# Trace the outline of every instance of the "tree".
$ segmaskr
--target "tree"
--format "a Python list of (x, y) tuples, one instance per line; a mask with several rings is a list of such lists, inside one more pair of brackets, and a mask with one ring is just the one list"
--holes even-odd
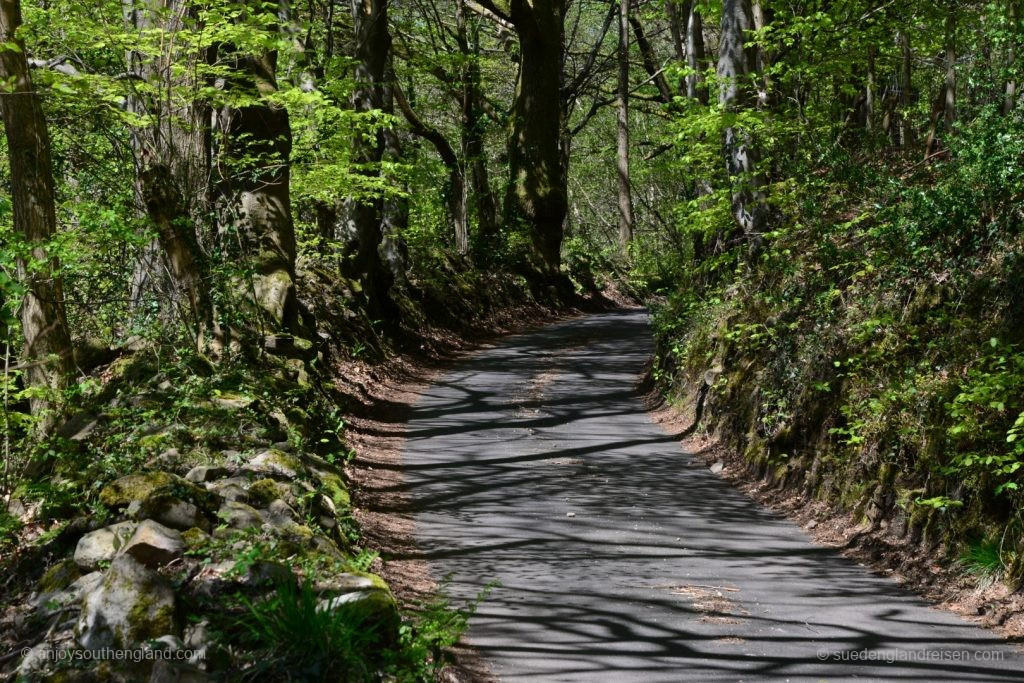
[[(220, 51), (229, 68), (226, 88), (236, 104), (230, 103), (216, 111), (216, 128), (220, 144), (217, 183), (221, 241), (229, 253), (237, 249), (245, 260), (252, 299), (276, 330), (297, 331), (298, 307), (295, 288), (296, 241), (290, 199), (290, 171), (291, 133), (287, 109), (272, 99), (277, 90), (276, 72), (278, 56), (276, 50), (267, 49), (257, 52), (238, 46), (226, 45)], [(260, 2), (245, 6), (257, 16), (264, 11)], [(281, 29), (277, 23), (269, 23), (269, 31)]]
[[(728, 125), (724, 133), (724, 152), (726, 169), (733, 185), (732, 196), (732, 215), (742, 233), (753, 243), (759, 242), (767, 216), (765, 197), (761, 189), (762, 181), (756, 166), (756, 153), (750, 133), (738, 125)], [(745, 45), (745, 36), (753, 27), (750, 0), (723, 0), (720, 52), (717, 73), (720, 82), (719, 103), (726, 114), (734, 114), (749, 104), (749, 88), (748, 77), (753, 71), (753, 56)]]
[[(391, 48), (391, 38), (388, 25), (388, 0), (353, 0), (351, 5), (355, 43), (355, 75), (357, 84), (351, 100), (356, 113), (386, 112), (384, 86), (389, 67)], [(384, 318), (393, 310), (390, 289), (393, 283), (393, 276), (381, 259), (380, 248), (383, 238), (384, 202), (380, 197), (367, 201), (349, 202), (349, 218), (354, 230), (353, 239), (345, 252), (343, 270), (348, 276), (361, 280), (370, 310), (377, 316)], [(356, 162), (371, 176), (379, 174), (379, 165), (384, 156), (386, 142), (383, 130), (379, 126), (370, 140), (358, 135), (354, 142)]]
[(619, 0), (620, 11), (619, 20), (618, 48), (617, 119), (617, 163), (620, 248), (626, 253), (633, 238), (633, 211), (630, 182), (629, 163), (629, 40), (630, 0)]
[(551, 278), (559, 273), (564, 220), (568, 208), (565, 165), (561, 156), (562, 110), (560, 104), (561, 68), (564, 46), (564, 0), (511, 0), (509, 17), (517, 34), (520, 53), (520, 61), (512, 112), (512, 128), (509, 144), (509, 188), (506, 199), (506, 216), (511, 224), (525, 223), (531, 233), (536, 266), (544, 277)]
[[(150, 0), (144, 3), (129, 3), (124, 14), (130, 31), (137, 32), (138, 49), (129, 52), (128, 61), (134, 87), (127, 107), (147, 124), (133, 128), (138, 199), (157, 230), (157, 250), (146, 249), (136, 272), (136, 291), (144, 286), (139, 280), (164, 279), (153, 272), (153, 251), (162, 253), (172, 288), (172, 304), (179, 305), (182, 297), (187, 302), (188, 322), (198, 346), (202, 346), (214, 322), (208, 289), (208, 266), (206, 254), (199, 247), (198, 234), (203, 228), (209, 207), (210, 154), (209, 125), (210, 105), (196, 94), (202, 82), (196, 75), (198, 63), (203, 62), (209, 50), (164, 39), (153, 44), (144, 37), (156, 30), (163, 36), (172, 36), (186, 28), (194, 13), (183, 0)], [(182, 61), (191, 67), (182, 71), (175, 68)]]
[(64, 388), (73, 363), (71, 342), (64, 305), (64, 298), (59, 262), (48, 253), (48, 242), (56, 233), (55, 195), (49, 135), (38, 92), (34, 88), (27, 61), (24, 41), (17, 33), (22, 23), (20, 0), (0, 0), (0, 79), (10, 84), (8, 92), (0, 94), (0, 106), (8, 144), (11, 174), (11, 194), (15, 231), (25, 244), (18, 258), (19, 276), (25, 288), (20, 314), (25, 343), (22, 354), (28, 384), (38, 390), (31, 399), (31, 412), (39, 418), (37, 430), (41, 434), (49, 433), (57, 420), (53, 410), (52, 394)]

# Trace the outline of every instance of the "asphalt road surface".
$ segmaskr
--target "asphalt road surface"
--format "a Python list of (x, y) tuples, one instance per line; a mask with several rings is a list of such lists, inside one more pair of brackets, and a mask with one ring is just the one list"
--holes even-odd
[(418, 543), (437, 577), (450, 576), (449, 594), (459, 599), (475, 596), (489, 581), (501, 581), (471, 619), (469, 637), (499, 680), (569, 681), (856, 680), (1024, 680), (1024, 655), (990, 633), (903, 592), (897, 584), (811, 542), (800, 528), (749, 500), (680, 450), (679, 444), (650, 421), (635, 387), (652, 350), (647, 316), (640, 312), (616, 312), (563, 322), (507, 340), (461, 364), (424, 393), (412, 412), (403, 459)]

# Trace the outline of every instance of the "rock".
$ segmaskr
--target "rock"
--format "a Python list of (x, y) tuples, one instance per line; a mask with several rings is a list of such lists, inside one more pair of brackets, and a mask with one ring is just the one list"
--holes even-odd
[[(183, 640), (185, 648), (198, 653), (204, 653), (209, 650), (214, 639), (211, 629), (211, 625), (209, 619), (203, 619), (186, 627), (183, 636)], [(201, 654), (193, 658), (201, 660), (205, 658)]]
[(271, 448), (257, 454), (248, 462), (244, 469), (257, 474), (288, 479), (295, 479), (304, 469), (299, 459), (282, 451)]
[(294, 448), (290, 442), (286, 441), (279, 441), (272, 444), (272, 448), (283, 452), (288, 453), (294, 451)]
[(249, 500), (255, 504), (262, 505), (268, 505), (282, 496), (285, 492), (285, 487), (279, 484), (272, 479), (261, 479), (254, 482), (248, 487), (247, 492)]
[(182, 457), (177, 448), (168, 448), (156, 456), (146, 462), (146, 466), (163, 470), (177, 470), (181, 463)]
[(80, 600), (90, 593), (98, 589), (101, 585), (104, 577), (104, 573), (100, 571), (95, 571), (82, 576), (70, 585), (68, 589), (72, 591), (77, 595)]
[(125, 545), (122, 552), (131, 556), (145, 566), (152, 568), (156, 568), (182, 556), (186, 547), (180, 533), (150, 519), (146, 519), (140, 523), (134, 534)]
[(249, 480), (243, 477), (232, 477), (205, 483), (206, 489), (226, 500), (233, 501), (246, 502), (250, 499), (247, 490), (249, 484)]
[(714, 474), (719, 474), (724, 471), (725, 467), (723, 461), (717, 461), (709, 467), (710, 471)]
[(222, 594), (236, 591), (240, 589), (251, 592), (258, 589), (262, 590), (284, 582), (296, 580), (290, 568), (281, 563), (268, 561), (257, 561), (245, 566), (230, 560), (226, 560), (204, 567), (193, 579), (192, 590), (196, 595), (207, 598), (213, 598)]
[(229, 501), (223, 504), (217, 514), (218, 518), (226, 524), (228, 528), (240, 530), (260, 528), (263, 523), (263, 519), (258, 511), (254, 508), (244, 503)]
[(213, 680), (210, 676), (193, 665), (179, 660), (173, 660), (157, 659), (154, 663), (149, 679), (149, 683), (205, 683)]
[(78, 542), (74, 555), (74, 562), (79, 567), (90, 571), (96, 569), (101, 562), (112, 560), (125, 543), (134, 533), (137, 526), (136, 522), (126, 521), (96, 530), (83, 536)]
[(261, 513), (265, 527), (286, 539), (302, 543), (310, 541), (314, 536), (311, 529), (300, 522), (300, 518), (295, 512), (285, 501), (279, 499), (272, 502), (267, 510)]
[(239, 410), (251, 407), (256, 403), (256, 399), (250, 396), (236, 392), (227, 391), (223, 391), (211, 399), (213, 404), (221, 408), (231, 410)]
[(177, 632), (173, 589), (166, 579), (156, 572), (147, 568), (128, 555), (118, 555), (106, 573), (100, 588), (85, 597), (82, 613), (76, 631), (79, 643), (86, 649), (95, 650), (107, 647), (135, 647), (141, 642)]
[(56, 436), (74, 441), (81, 441), (87, 439), (99, 424), (100, 419), (97, 415), (86, 412), (75, 414), (56, 430)]
[(78, 566), (73, 560), (65, 559), (50, 567), (38, 581), (38, 588), (44, 592), (52, 592), (64, 589), (81, 576)]
[(44, 641), (34, 646), (25, 653), (18, 667), (16, 680), (24, 680), (28, 681), (39, 680), (38, 674), (46, 669), (55, 656), (54, 650), (65, 650), (72, 649), (70, 644), (56, 648), (52, 642)]
[(348, 592), (333, 598), (322, 600), (317, 604), (316, 611), (335, 611), (344, 610), (347, 615), (361, 621), (363, 627), (376, 627), (383, 642), (392, 644), (397, 642), (400, 619), (396, 601), (388, 588), (374, 587)]
[(210, 542), (211, 538), (209, 534), (196, 526), (182, 532), (182, 539), (186, 547), (190, 550), (196, 550), (205, 546)]
[(138, 520), (151, 519), (174, 529), (185, 530), (195, 527), (208, 531), (210, 527), (210, 522), (203, 514), (197, 505), (168, 494), (151, 495), (143, 501), (137, 501), (128, 507), (129, 516)]
[(338, 473), (325, 469), (315, 469), (314, 473), (316, 477), (320, 482), (322, 491), (326, 497), (330, 499), (334, 506), (333, 514), (340, 515), (348, 515), (351, 507), (351, 501), (350, 496), (343, 479)]
[(191, 469), (184, 477), (187, 481), (195, 483), (202, 483), (228, 476), (230, 474), (229, 470), (223, 467), (209, 466), (198, 466)]
[(165, 471), (156, 471), (147, 473), (133, 474), (120, 478), (103, 488), (100, 493), (100, 501), (109, 508), (116, 508), (126, 506), (135, 501), (141, 501), (156, 492), (171, 488), (178, 481), (184, 481), (175, 475)]

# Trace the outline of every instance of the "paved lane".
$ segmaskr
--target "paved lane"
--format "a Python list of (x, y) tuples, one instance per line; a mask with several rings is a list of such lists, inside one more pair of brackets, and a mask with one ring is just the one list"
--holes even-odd
[[(634, 388), (651, 349), (647, 317), (641, 312), (617, 312), (568, 321), (510, 339), (460, 365), (424, 393), (412, 414), (403, 458), (419, 543), (438, 577), (450, 574), (452, 595), (472, 597), (490, 580), (501, 582), (471, 621), (469, 637), (501, 680), (567, 681), (858, 680), (1024, 680), (1024, 657), (992, 635), (902, 592), (897, 585), (810, 541), (799, 528), (747, 499), (680, 451), (678, 444), (651, 423)], [(875, 660), (850, 661), (865, 654)]]

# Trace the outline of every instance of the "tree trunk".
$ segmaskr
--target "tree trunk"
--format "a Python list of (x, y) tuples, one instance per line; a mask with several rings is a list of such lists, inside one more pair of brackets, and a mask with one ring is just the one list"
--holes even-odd
[[(1008, 42), (1007, 53), (1007, 61), (1012, 74), (1016, 68), (1016, 44), (1020, 34), (1020, 0), (1008, 0), (1008, 14), (1011, 38)], [(1017, 93), (1017, 82), (1015, 77), (1011, 75), (1005, 83), (1002, 113), (1007, 116), (1016, 105)]]
[(671, 1), (665, 3), (666, 10), (674, 54), (677, 61), (681, 63), (686, 61), (685, 36), (686, 29), (684, 25), (685, 17), (687, 17), (692, 5), (692, 0), (686, 0), (680, 6)]
[(912, 54), (909, 36), (904, 31), (900, 33), (899, 39), (901, 50), (901, 73), (900, 82), (901, 88), (899, 102), (902, 117), (899, 129), (899, 144), (905, 148), (913, 142), (913, 131), (912, 122), (909, 115), (909, 108), (911, 101), (912, 75)]
[[(0, 111), (3, 117), (10, 161), (13, 220), (15, 231), (24, 241), (29, 253), (19, 253), (18, 264), (19, 277), (26, 289), (20, 313), (25, 343), (22, 356), (26, 369), (26, 381), (30, 386), (44, 390), (29, 401), (32, 414), (38, 418), (37, 433), (43, 436), (51, 431), (56, 421), (52, 393), (60, 392), (65, 386), (73, 363), (71, 342), (65, 313), (59, 263), (46, 252), (47, 243), (56, 232), (55, 199), (49, 136), (39, 96), (32, 84), (23, 41), (15, 34), (21, 23), (21, 9), (19, 0), (0, 0), (0, 76), (9, 88), (0, 98)], [(29, 268), (28, 258), (35, 264)]]
[(523, 223), (530, 229), (536, 265), (544, 277), (555, 277), (559, 271), (564, 219), (567, 211), (566, 170), (562, 164), (560, 139), (563, 128), (560, 92), (564, 29), (564, 0), (511, 0), (511, 15), (521, 50), (521, 59), (513, 106), (512, 129), (509, 145), (510, 184), (505, 206), (510, 224)]
[[(758, 43), (754, 51), (754, 62), (753, 66), (754, 72), (761, 75), (761, 86), (758, 91), (757, 101), (760, 107), (769, 107), (776, 101), (773, 82), (770, 75), (771, 57), (762, 43)], [(770, 23), (770, 15), (760, 0), (752, 0), (751, 8), (752, 29), (760, 33)]]
[(451, 224), (456, 250), (461, 255), (468, 254), (469, 247), (466, 183), (462, 165), (453, 147), (446, 137), (437, 129), (424, 123), (412, 108), (401, 89), (396, 84), (393, 91), (395, 100), (414, 134), (430, 142), (434, 147), (449, 173), (448, 185), (444, 193), (446, 206)]
[(687, 96), (692, 99), (696, 99), (702, 104), (707, 105), (709, 101), (709, 94), (705, 83), (704, 72), (707, 67), (707, 61), (703, 36), (703, 29), (702, 20), (695, 2), (691, 2), (689, 6), (686, 33), (686, 54), (687, 66), (691, 73), (686, 78)]
[(875, 66), (876, 48), (873, 46), (869, 46), (867, 56), (867, 79), (865, 89), (864, 116), (865, 116), (864, 123), (865, 130), (870, 134), (874, 128), (875, 98), (876, 79)]
[(630, 182), (629, 155), (629, 18), (630, 0), (620, 0), (618, 48), (617, 128), (617, 164), (619, 227), (619, 243), (623, 254), (628, 256), (629, 245), (633, 238), (633, 211)]
[(945, 83), (944, 116), (945, 132), (947, 136), (951, 135), (956, 116), (956, 44), (955, 40), (956, 20), (956, 13), (953, 9), (947, 13), (945, 31)]
[(218, 128), (221, 146), (217, 166), (219, 170), (219, 228), (223, 246), (228, 253), (239, 252), (251, 272), (246, 287), (271, 326), (278, 330), (296, 331), (298, 316), (295, 282), (296, 243), (290, 201), (290, 169), (291, 135), (288, 112), (281, 106), (263, 99), (277, 91), (276, 78), (277, 54), (272, 50), (259, 55), (239, 54), (224, 50), (231, 71), (226, 87), (233, 93), (256, 101), (241, 107), (224, 107), (218, 113)]
[[(735, 127), (728, 127), (724, 134), (724, 153), (727, 171), (734, 185), (732, 195), (732, 214), (742, 232), (755, 247), (759, 244), (767, 215), (766, 200), (760, 188), (763, 183), (757, 171), (756, 156), (750, 133)], [(751, 73), (753, 61), (750, 51), (745, 48), (744, 37), (752, 26), (749, 0), (723, 0), (723, 11), (718, 76), (721, 82), (719, 101), (725, 111), (738, 111), (749, 104), (747, 76)]]
[[(469, 25), (465, 9), (465, 0), (459, 0), (457, 5), (458, 15), (457, 40), (463, 57), (461, 103), (461, 143), (464, 168), (468, 173), (472, 189), (473, 205), (476, 212), (478, 228), (477, 246), (480, 253), (491, 253), (496, 246), (498, 235), (498, 210), (493, 190), (490, 185), (484, 142), (484, 128), (487, 122), (480, 101), (479, 30), (476, 24)], [(469, 191), (463, 177), (463, 187), (468, 196)]]
[[(387, 71), (391, 46), (391, 39), (388, 29), (387, 0), (350, 0), (355, 34), (355, 71), (356, 87), (352, 97), (353, 108), (358, 114), (384, 110), (384, 82)], [(354, 242), (346, 248), (343, 271), (347, 276), (361, 280), (371, 314), (383, 320), (392, 309), (390, 289), (394, 281), (391, 272), (383, 263), (380, 252), (383, 236), (383, 200), (375, 199), (360, 203), (350, 202), (349, 216), (355, 232)], [(383, 132), (379, 130), (371, 141), (356, 135), (354, 161), (366, 167), (365, 174), (379, 175), (378, 167), (384, 155), (385, 143)]]
[[(180, 307), (183, 299), (187, 304), (184, 317), (197, 343), (202, 344), (205, 332), (212, 324), (212, 312), (204, 279), (207, 273), (206, 260), (197, 238), (209, 206), (208, 198), (210, 166), (209, 107), (196, 97), (185, 103), (176, 91), (185, 88), (197, 91), (201, 84), (173, 74), (172, 65), (183, 60), (201, 60), (203, 55), (168, 52), (154, 56), (132, 51), (127, 57), (133, 74), (153, 88), (129, 99), (128, 108), (151, 123), (149, 127), (133, 129), (138, 200), (157, 230), (156, 249), (147, 248), (141, 256), (133, 286), (133, 299), (140, 297), (151, 282), (164, 279), (157, 265), (164, 262), (171, 281), (171, 304)], [(181, 0), (151, 0), (148, 4), (125, 2), (125, 20), (130, 29), (141, 32), (157, 29), (172, 34), (185, 28), (185, 21), (191, 15)], [(183, 71), (194, 74), (193, 67)]]

